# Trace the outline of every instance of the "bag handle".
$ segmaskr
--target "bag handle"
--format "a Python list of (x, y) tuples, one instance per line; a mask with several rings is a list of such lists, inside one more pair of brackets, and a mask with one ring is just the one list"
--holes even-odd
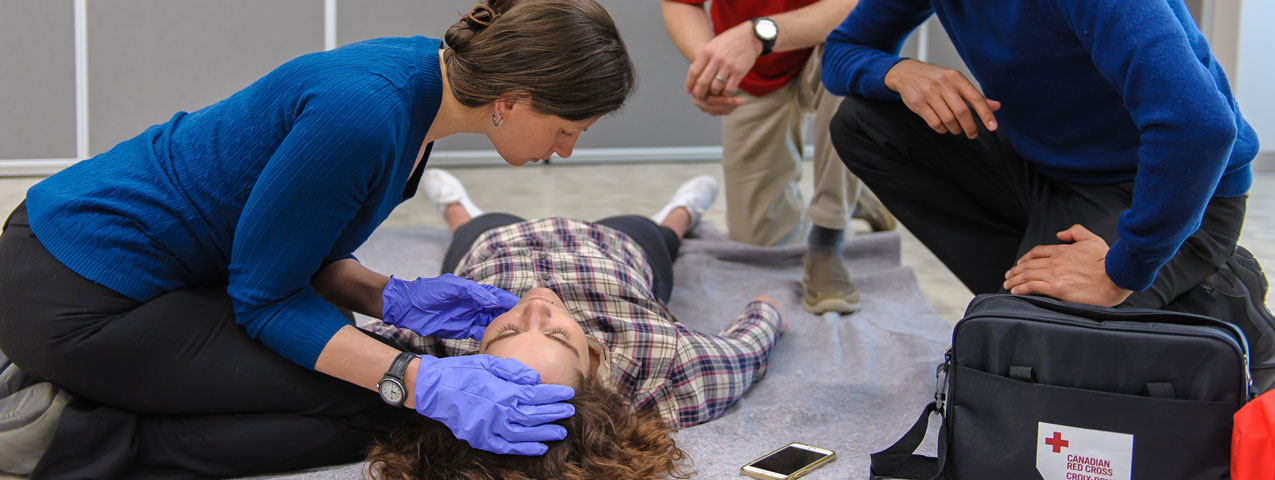
[(1154, 316), (1157, 322), (1200, 326), (1221, 327), (1243, 338), (1243, 332), (1236, 326), (1229, 322), (1203, 315), (1174, 311), (1134, 308), (1103, 307), (1064, 301), (1037, 295), (981, 294), (972, 301), (966, 311), (967, 317), (975, 305), (997, 298), (1002, 298), (1025, 303), (1054, 312), (1088, 319), (1101, 322), (1106, 321), (1121, 321), (1140, 320), (1140, 316)]
[(943, 419), (943, 413), (937, 409), (936, 402), (929, 402), (916, 422), (899, 440), (884, 450), (870, 455), (870, 479), (875, 480), (897, 479), (914, 480), (942, 480), (945, 465), (948, 428), (946, 422), (942, 423), (939, 433), (937, 458), (915, 454), (927, 433), (930, 414), (937, 414)]

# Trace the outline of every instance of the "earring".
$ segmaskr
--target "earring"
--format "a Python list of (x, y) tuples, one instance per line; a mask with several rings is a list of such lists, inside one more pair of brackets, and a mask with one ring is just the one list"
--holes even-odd
[(500, 118), (494, 110), (491, 115), (493, 124), (496, 127), (500, 127), (503, 123), (503, 118)]

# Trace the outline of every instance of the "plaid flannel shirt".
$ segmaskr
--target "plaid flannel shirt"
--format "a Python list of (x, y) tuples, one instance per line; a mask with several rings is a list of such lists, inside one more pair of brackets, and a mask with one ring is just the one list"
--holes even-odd
[[(764, 374), (778, 332), (779, 312), (765, 302), (749, 302), (735, 321), (715, 336), (697, 332), (676, 321), (652, 293), (653, 276), (644, 252), (629, 237), (609, 227), (563, 218), (551, 218), (519, 223), (488, 231), (479, 237), (453, 273), (458, 276), (502, 288), (519, 296), (536, 287), (546, 287), (557, 293), (586, 333), (610, 348), (599, 369), (638, 409), (655, 407), (663, 418), (678, 428), (702, 423), (719, 416)], [(479, 343), (472, 340), (440, 340), (376, 322), (366, 327), (418, 353), (437, 355), (462, 355), (478, 353)]]

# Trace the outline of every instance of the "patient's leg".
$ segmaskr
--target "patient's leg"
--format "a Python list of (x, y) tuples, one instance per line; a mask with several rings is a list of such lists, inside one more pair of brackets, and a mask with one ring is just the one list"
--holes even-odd
[(461, 260), (481, 234), (492, 229), (523, 221), (523, 219), (512, 215), (496, 213), (486, 214), (472, 202), (460, 181), (445, 171), (437, 169), (427, 169), (421, 179), (420, 190), (432, 202), (443, 217), (452, 233), (452, 238), (443, 260), (440, 273), (453, 273)]
[(665, 227), (672, 231), (679, 240), (683, 239), (692, 226), (692, 214), (684, 207), (678, 207), (669, 212), (667, 216), (659, 222), (659, 226)]
[(673, 262), (677, 257), (681, 242), (687, 233), (695, 227), (703, 213), (711, 207), (718, 190), (717, 180), (710, 176), (701, 176), (692, 179), (680, 186), (666, 205), (657, 213), (650, 218), (635, 216), (613, 217), (596, 222), (623, 232), (643, 249), (653, 273), (652, 292), (658, 300), (667, 303), (670, 297), (673, 283)]
[(452, 238), (444, 257), (441, 268), (440, 273), (454, 273), (457, 266), (470, 249), (479, 236), (489, 230), (525, 221), (524, 219), (516, 216), (502, 213), (488, 213), (473, 218), (455, 228)]
[[(682, 234), (665, 224), (671, 217), (675, 227), (679, 217), (674, 212), (686, 212), (679, 207), (672, 212), (658, 225), (650, 218), (633, 215), (610, 217), (593, 223), (612, 228), (626, 235), (643, 250), (653, 274), (652, 292), (658, 300), (667, 303), (671, 294), (673, 282), (673, 261), (676, 257), (681, 244)], [(687, 225), (682, 223), (683, 233)]]
[(448, 225), (449, 230), (454, 234), (458, 228), (468, 223), (474, 217), (459, 203), (453, 203), (446, 206), (443, 213), (444, 218)]
[(450, 231), (454, 234), (457, 230), (475, 217), (482, 215), (483, 211), (472, 202), (462, 184), (458, 179), (445, 171), (437, 169), (426, 169), (420, 182), (420, 190), (436, 207), (447, 223)]

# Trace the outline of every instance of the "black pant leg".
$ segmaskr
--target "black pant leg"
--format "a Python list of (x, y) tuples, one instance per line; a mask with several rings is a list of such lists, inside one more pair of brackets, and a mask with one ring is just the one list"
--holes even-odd
[(472, 219), (454, 232), (450, 243), (443, 259), (440, 274), (449, 273), (454, 273), (457, 267), (479, 236), (489, 230), (524, 221), (524, 219), (513, 215), (501, 213), (487, 213)]
[[(358, 421), (411, 411), (386, 407), (375, 393), (294, 364), (251, 338), (235, 322), (229, 297), (221, 290), (180, 290), (140, 303), (76, 275), (51, 256), (31, 233), (23, 210), (14, 214), (0, 240), (0, 348), (31, 376), (46, 379), (70, 391), (77, 399), (64, 414), (60, 427), (37, 473), (54, 466), (67, 475), (75, 468), (89, 477), (101, 476), (97, 472), (126, 472), (148, 468), (148, 461), (209, 475), (233, 475), (253, 472), (233, 468), (238, 464), (256, 465), (266, 468), (284, 459), (301, 458), (318, 467), (340, 460), (311, 456), (297, 437), (316, 438), (345, 435), (367, 440), (367, 431), (380, 427)], [(165, 444), (147, 443), (148, 423), (180, 421), (183, 417), (198, 416), (215, 425), (219, 418), (228, 422), (250, 413), (275, 416), (277, 428), (251, 435), (221, 437), (241, 448), (233, 458), (217, 458), (214, 450), (192, 451), (161, 459), (185, 438), (202, 438), (207, 432), (170, 428)], [(184, 455), (204, 458), (202, 464), (182, 464)], [(344, 459), (354, 459), (363, 453), (361, 447), (352, 449)], [(133, 425), (137, 428), (104, 428), (100, 425)], [(207, 464), (223, 465), (223, 470), (204, 470)], [(326, 425), (336, 430), (317, 431), (315, 425)]]
[(367, 448), (379, 430), (416, 413), (408, 409), (383, 408), (348, 417), (323, 416), (282, 413), (195, 415), (146, 415), (99, 405), (76, 398), (67, 407), (60, 420), (54, 446), (41, 459), (30, 478), (127, 478), (131, 479), (210, 478), (284, 472), (354, 462), (365, 457)]
[[(1213, 198), (1206, 208), (1199, 228), (1188, 237), (1180, 249), (1160, 270), (1151, 286), (1147, 290), (1133, 293), (1121, 306), (1140, 308), (1162, 309), (1218, 271), (1233, 255), (1241, 230), (1246, 207), (1246, 197)], [(1117, 227), (1120, 215), (1133, 205), (1133, 182), (1110, 185), (1080, 185), (1051, 180), (1033, 208), (1029, 225), (1017, 253), (1021, 256), (1035, 246), (1060, 244), (1055, 233), (1079, 224), (1102, 238), (1110, 245), (1118, 240)]]
[(1040, 177), (1033, 167), (1019, 156), (1003, 133), (981, 130), (977, 139), (935, 132), (901, 102), (885, 102), (851, 96), (845, 98), (830, 124), (832, 142), (844, 164), (880, 198), (884, 205), (974, 293), (1000, 292), (1004, 274), (1018, 259), (1014, 256), (1028, 223), (1029, 209), (1040, 186)]
[[(1203, 315), (1236, 324), (1244, 333), (1250, 349), (1250, 365), (1255, 387), (1259, 392), (1275, 388), (1275, 318), (1265, 306), (1264, 298), (1268, 283), (1260, 266), (1247, 250), (1237, 246), (1246, 209), (1247, 196), (1214, 199), (1209, 202), (1198, 229), (1188, 237), (1178, 251), (1159, 271), (1151, 286), (1146, 290), (1132, 294), (1120, 307), (1161, 309)], [(1078, 223), (1112, 244), (1118, 238), (1116, 228), (1120, 214), (1132, 205), (1133, 184), (1090, 186), (1055, 182), (1041, 199), (1020, 249), (1020, 255), (1037, 245), (1058, 244), (1055, 233)]]
[(635, 241), (645, 253), (653, 274), (653, 293), (660, 302), (668, 303), (673, 287), (673, 262), (676, 258), (682, 242), (671, 229), (656, 224), (648, 218), (634, 215), (627, 215), (607, 218), (593, 223), (607, 226), (625, 234)]

